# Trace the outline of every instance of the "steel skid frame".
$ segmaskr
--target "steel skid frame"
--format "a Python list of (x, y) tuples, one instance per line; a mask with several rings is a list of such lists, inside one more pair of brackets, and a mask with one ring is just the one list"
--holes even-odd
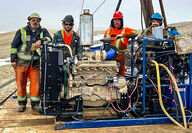
[[(70, 129), (79, 128), (90, 128), (107, 127), (122, 126), (141, 125), (155, 124), (172, 123), (172, 121), (167, 117), (163, 114), (163, 115), (156, 114), (158, 115), (145, 116), (142, 118), (127, 118), (102, 120), (90, 121), (89, 122), (83, 121), (60, 121), (56, 119), (55, 125), (55, 129), (58, 130), (67, 129), (72, 128)], [(146, 48), (146, 44), (150, 42), (163, 42), (174, 43), (173, 40), (154, 40), (142, 39), (144, 40), (140, 40), (143, 44), (143, 63), (142, 61), (143, 69), (143, 84), (142, 86), (143, 88), (142, 105), (145, 111), (145, 105), (146, 107), (145, 100), (145, 96), (146, 98), (145, 92), (146, 94), (146, 88), (153, 87), (149, 85), (144, 84), (147, 78), (146, 74), (146, 57), (145, 52)], [(190, 110), (192, 110), (192, 67), (192, 53), (190, 54), (189, 55), (190, 60), (189, 67), (189, 84), (178, 84), (179, 89), (180, 88), (185, 87), (187, 88), (186, 95), (187, 93), (187, 108)], [(187, 121), (191, 116), (190, 115), (186, 115)], [(175, 114), (172, 114), (172, 116), (175, 120), (176, 118)], [(182, 121), (181, 115), (180, 117), (179, 115), (179, 120)], [(192, 119), (190, 120), (191, 122), (192, 120)]]

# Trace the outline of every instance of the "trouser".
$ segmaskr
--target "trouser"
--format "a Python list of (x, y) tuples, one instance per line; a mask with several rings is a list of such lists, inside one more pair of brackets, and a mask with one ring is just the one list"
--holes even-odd
[(119, 75), (125, 76), (125, 54), (121, 53), (117, 55), (115, 59), (119, 64), (120, 62)]
[(19, 105), (24, 104), (22, 105), (26, 105), (27, 101), (27, 94), (26, 89), (27, 83), (27, 79), (29, 76), (30, 84), (30, 94), (31, 104), (32, 106), (37, 105), (39, 104), (40, 98), (40, 67), (37, 67), (33, 68), (32, 65), (28, 66), (24, 66), (17, 64), (17, 65), (15, 69), (16, 79), (17, 89), (18, 101)]

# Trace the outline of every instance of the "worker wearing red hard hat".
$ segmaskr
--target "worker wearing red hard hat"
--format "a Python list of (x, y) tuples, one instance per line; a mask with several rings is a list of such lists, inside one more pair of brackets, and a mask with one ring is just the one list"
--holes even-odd
[(118, 54), (115, 59), (119, 64), (120, 62), (119, 75), (125, 75), (125, 57), (124, 52), (127, 48), (127, 46), (129, 38), (133, 37), (137, 35), (136, 30), (129, 28), (123, 27), (124, 23), (123, 22), (123, 15), (120, 11), (116, 11), (113, 15), (113, 17), (111, 21), (111, 25), (110, 28), (107, 29), (104, 35), (104, 38), (109, 38), (113, 39), (113, 42), (111, 42), (111, 46), (112, 45), (116, 46), (118, 50)]

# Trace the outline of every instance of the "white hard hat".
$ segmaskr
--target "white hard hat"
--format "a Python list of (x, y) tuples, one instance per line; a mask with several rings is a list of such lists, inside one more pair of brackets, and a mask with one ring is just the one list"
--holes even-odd
[(37, 13), (32, 13), (27, 19), (29, 20), (33, 18), (37, 18), (41, 20), (41, 18), (39, 14)]

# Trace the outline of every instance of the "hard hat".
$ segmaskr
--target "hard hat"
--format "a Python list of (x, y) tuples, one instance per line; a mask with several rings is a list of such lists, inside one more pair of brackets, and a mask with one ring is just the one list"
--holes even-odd
[(154, 13), (151, 17), (151, 19), (158, 19), (162, 21), (163, 20), (162, 16), (158, 13)]
[(41, 18), (39, 14), (37, 13), (32, 13), (27, 19), (29, 20), (33, 18), (37, 18), (41, 20)]
[(72, 24), (74, 24), (74, 20), (72, 16), (73, 15), (67, 15), (67, 17), (66, 15), (62, 21), (64, 22), (68, 22)]
[(113, 19), (123, 19), (123, 15), (120, 11), (116, 11), (113, 15)]

